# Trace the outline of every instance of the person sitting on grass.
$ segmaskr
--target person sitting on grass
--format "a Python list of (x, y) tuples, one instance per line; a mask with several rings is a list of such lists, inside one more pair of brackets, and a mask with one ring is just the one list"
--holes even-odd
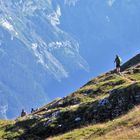
[(27, 114), (23, 108), (21, 112), (21, 117), (23, 117), (27, 115)]

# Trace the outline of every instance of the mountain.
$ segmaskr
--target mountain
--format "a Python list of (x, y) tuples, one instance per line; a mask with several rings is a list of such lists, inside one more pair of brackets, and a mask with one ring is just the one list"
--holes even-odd
[[(16, 117), (21, 110), (23, 108), (29, 111), (31, 107), (37, 107), (42, 105), (51, 99), (50, 95), (48, 95), (49, 87), (49, 83), (52, 82), (57, 83), (56, 88), (61, 80), (69, 77), (74, 70), (81, 69), (87, 71), (88, 69), (88, 65), (84, 59), (80, 56), (79, 47), (79, 43), (70, 35), (57, 26), (60, 24), (61, 9), (57, 2), (55, 7), (52, 2), (53, 1), (47, 0), (0, 0), (0, 68), (0, 118), (12, 118)], [(60, 95), (54, 95), (55, 97)]]
[(0, 92), (0, 118), (6, 119), (7, 118), (15, 118), (23, 108), (29, 112), (32, 107), (36, 108), (58, 97), (62, 97), (76, 90), (80, 86), (84, 84), (90, 77), (94, 77), (114, 67), (113, 61), (116, 54), (120, 55), (124, 62), (134, 54), (139, 53), (140, 39), (139, 41), (140, 31), (140, 22), (139, 18), (140, 10), (139, 0), (125, 0), (121, 1), (113, 0), (106, 0), (102, 1), (96, 0), (86, 0), (88, 1), (80, 0), (0, 0)]
[(122, 66), (122, 70), (121, 74), (118, 74), (113, 70), (98, 76), (88, 82), (83, 86), (73, 93), (67, 96), (62, 98), (58, 98), (46, 105), (40, 108), (34, 112), (24, 117), (20, 117), (13, 121), (0, 121), (1, 125), (0, 130), (1, 138), (6, 139), (13, 139), (17, 140), (21, 139), (32, 140), (43, 140), (47, 139), (58, 140), (70, 139), (72, 140), (89, 139), (93, 140), (94, 139), (110, 139), (115, 140), (126, 139), (139, 139), (140, 137), (139, 133), (140, 127), (140, 121), (139, 117), (140, 113), (140, 53), (133, 58), (128, 61)]

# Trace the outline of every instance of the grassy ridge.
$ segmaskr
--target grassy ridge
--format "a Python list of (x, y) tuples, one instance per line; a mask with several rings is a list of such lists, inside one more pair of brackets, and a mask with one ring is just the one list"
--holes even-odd
[[(39, 109), (39, 110), (22, 118), (18, 117), (16, 121), (0, 121), (0, 140), (6, 139), (9, 140), (44, 140), (49, 137), (53, 140), (81, 140), (85, 139), (89, 140), (98, 139), (96, 140), (110, 139), (114, 140), (127, 139), (134, 139), (140, 138), (139, 134), (140, 130), (140, 118), (139, 120), (140, 112), (140, 74), (140, 64), (130, 67), (121, 73), (123, 75), (119, 75), (111, 71), (101, 75), (91, 80), (86, 84), (75, 92), (66, 97), (57, 99)], [(60, 136), (54, 137), (56, 135)], [(113, 138), (115, 134), (115, 139)]]
[(58, 136), (50, 139), (55, 140), (94, 140), (102, 140), (106, 139), (113, 140), (133, 140), (131, 139), (139, 140), (140, 138), (140, 106), (137, 106), (127, 114), (111, 121), (104, 123), (94, 125), (90, 125), (79, 129), (76, 129), (70, 132), (63, 135)]

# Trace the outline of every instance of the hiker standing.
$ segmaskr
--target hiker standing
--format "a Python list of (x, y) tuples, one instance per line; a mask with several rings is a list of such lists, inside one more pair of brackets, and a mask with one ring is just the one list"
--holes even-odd
[(121, 70), (121, 65), (122, 61), (120, 57), (117, 55), (116, 56), (114, 63), (116, 63), (116, 71), (119, 75)]

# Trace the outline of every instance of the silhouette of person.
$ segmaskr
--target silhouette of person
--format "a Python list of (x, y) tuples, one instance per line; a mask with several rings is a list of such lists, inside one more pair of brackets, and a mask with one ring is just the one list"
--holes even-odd
[(21, 117), (23, 117), (27, 115), (27, 114), (23, 108), (21, 112)]
[(121, 70), (121, 59), (117, 54), (115, 59), (114, 62), (115, 64), (116, 62), (116, 72), (120, 74)]

